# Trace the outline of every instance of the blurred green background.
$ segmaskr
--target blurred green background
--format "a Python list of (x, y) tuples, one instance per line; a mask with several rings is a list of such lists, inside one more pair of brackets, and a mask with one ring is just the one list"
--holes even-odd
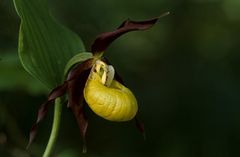
[[(91, 45), (96, 35), (102, 32), (111, 31), (127, 18), (139, 20), (157, 16), (166, 11), (171, 11), (170, 15), (162, 19), (150, 30), (142, 32), (133, 32), (122, 37), (113, 43), (107, 51), (106, 55), (111, 61), (122, 76), (128, 86), (135, 94), (138, 99), (140, 110), (140, 117), (145, 125), (147, 137), (145, 142), (139, 132), (135, 129), (134, 122), (116, 123), (103, 120), (88, 110), (89, 126), (87, 136), (88, 154), (82, 154), (82, 142), (77, 124), (71, 112), (65, 106), (63, 114), (60, 133), (53, 157), (180, 157), (240, 157), (240, 38), (240, 0), (144, 0), (138, 1), (118, 0), (49, 0), (52, 13), (63, 24), (80, 35), (87, 47)], [(40, 157), (47, 143), (51, 127), (53, 107), (40, 127), (36, 140), (29, 151), (25, 150), (29, 130), (36, 117), (38, 107), (46, 98), (47, 90), (39, 81), (31, 77), (21, 66), (17, 54), (18, 32), (20, 21), (15, 11), (12, 0), (0, 0), (0, 157)]]

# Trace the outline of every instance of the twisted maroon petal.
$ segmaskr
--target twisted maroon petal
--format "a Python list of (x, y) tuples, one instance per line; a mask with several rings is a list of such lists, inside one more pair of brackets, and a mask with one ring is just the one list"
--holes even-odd
[[(81, 80), (81, 74), (92, 67), (93, 63), (93, 59), (89, 59), (77, 65), (74, 69), (70, 71), (70, 74), (65, 82), (52, 90), (48, 96), (48, 97), (47, 101), (42, 104), (38, 110), (37, 120), (36, 121), (33, 125), (30, 131), (29, 140), (27, 147), (28, 148), (34, 140), (37, 133), (37, 129), (39, 124), (45, 117), (47, 113), (49, 106), (55, 99), (64, 95), (70, 87), (68, 86), (72, 86), (73, 83), (77, 81), (75, 80)], [(86, 80), (84, 77), (83, 80), (83, 81), (87, 81)], [(85, 82), (83, 83), (85, 86)], [(80, 94), (82, 93), (81, 91)], [(86, 124), (85, 127), (87, 126)], [(83, 90), (82, 88), (81, 90)]]
[(67, 83), (65, 82), (64, 84), (59, 86), (52, 90), (48, 97), (47, 101), (41, 105), (38, 111), (37, 119), (35, 123), (33, 125), (30, 131), (29, 140), (27, 147), (28, 148), (31, 144), (35, 138), (37, 131), (38, 126), (41, 121), (43, 120), (47, 113), (49, 105), (58, 97), (63, 96), (67, 89)]
[[(72, 111), (75, 117), (79, 127), (81, 136), (82, 136), (84, 145), (83, 148), (83, 152), (86, 152), (86, 134), (88, 123), (87, 119), (85, 115), (84, 109), (84, 105), (86, 104), (84, 100), (83, 92), (88, 76), (90, 72), (90, 69), (85, 71), (79, 76), (79, 79), (76, 79), (70, 82), (68, 88), (68, 106)], [(71, 74), (72, 73), (68, 74), (71, 75)]]
[[(139, 119), (136, 115), (134, 119), (135, 120), (135, 124), (137, 128), (143, 136), (145, 140), (146, 137), (145, 132), (144, 125)], [(116, 70), (115, 71), (114, 79), (121, 83), (121, 84), (125, 85), (123, 80), (119, 74), (118, 74)], [(108, 65), (112, 65), (109, 60), (108, 60), (105, 56), (102, 60), (108, 64)]]
[(144, 128), (144, 124), (139, 120), (137, 116), (135, 116), (135, 119), (134, 117), (136, 126), (140, 132), (143, 136), (144, 140), (146, 139), (145, 129)]

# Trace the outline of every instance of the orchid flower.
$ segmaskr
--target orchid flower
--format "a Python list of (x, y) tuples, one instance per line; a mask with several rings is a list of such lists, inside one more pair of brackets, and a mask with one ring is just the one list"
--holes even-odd
[(136, 21), (126, 20), (114, 31), (103, 33), (97, 36), (91, 47), (91, 57), (84, 61), (71, 64), (72, 68), (68, 68), (66, 78), (63, 84), (60, 85), (53, 89), (48, 96), (47, 100), (40, 106), (35, 124), (31, 128), (28, 147), (32, 143), (35, 137), (39, 123), (43, 120), (47, 113), (49, 107), (55, 99), (67, 95), (68, 102), (67, 107), (71, 109), (76, 119), (80, 129), (80, 132), (84, 142), (86, 141), (85, 137), (87, 129), (88, 123), (83, 105), (88, 105), (94, 113), (107, 120), (120, 122), (135, 119), (137, 126), (142, 133), (144, 133), (144, 128), (142, 123), (140, 123), (136, 116), (138, 112), (138, 106), (137, 101), (133, 93), (125, 85), (122, 79), (116, 71), (111, 63), (104, 57), (104, 53), (112, 42), (119, 37), (124, 34), (131, 31), (136, 31), (149, 29), (151, 27), (156, 23), (159, 18), (168, 14), (168, 12), (158, 17), (143, 21)]

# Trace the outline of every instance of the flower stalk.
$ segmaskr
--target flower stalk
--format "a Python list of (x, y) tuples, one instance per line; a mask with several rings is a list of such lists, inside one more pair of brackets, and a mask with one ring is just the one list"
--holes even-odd
[(43, 155), (43, 157), (50, 157), (51, 154), (53, 150), (54, 146), (56, 142), (59, 131), (61, 118), (62, 106), (61, 98), (56, 98), (55, 102), (54, 111), (54, 115), (52, 128), (48, 143), (46, 147), (45, 151)]

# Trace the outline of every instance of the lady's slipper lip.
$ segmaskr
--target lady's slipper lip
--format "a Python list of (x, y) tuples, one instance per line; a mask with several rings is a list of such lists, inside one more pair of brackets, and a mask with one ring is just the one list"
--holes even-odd
[[(94, 113), (103, 118), (108, 120), (117, 122), (128, 121), (133, 119), (137, 113), (138, 109), (138, 104), (136, 98), (130, 89), (120, 83), (115, 79), (114, 80), (114, 75), (115, 71), (112, 65), (107, 65), (105, 62), (98, 60), (92, 68), (84, 89), (84, 97), (88, 105)], [(108, 80), (110, 84), (107, 85)]]

